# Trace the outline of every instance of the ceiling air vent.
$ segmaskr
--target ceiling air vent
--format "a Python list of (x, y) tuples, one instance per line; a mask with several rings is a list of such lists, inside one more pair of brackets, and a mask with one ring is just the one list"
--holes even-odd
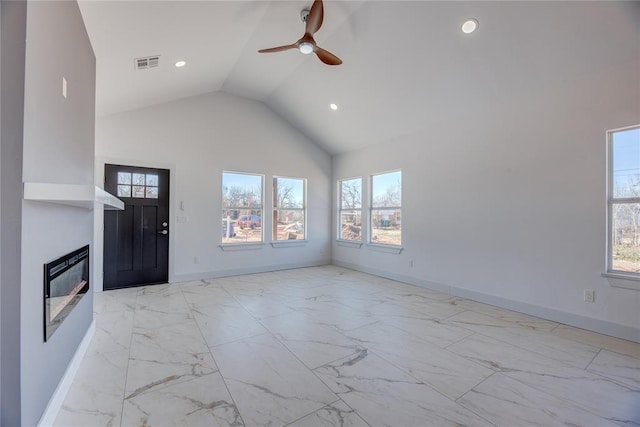
[(159, 66), (159, 55), (154, 55), (156, 56), (153, 56), (137, 58), (134, 60), (134, 64), (136, 69), (139, 70), (157, 67)]

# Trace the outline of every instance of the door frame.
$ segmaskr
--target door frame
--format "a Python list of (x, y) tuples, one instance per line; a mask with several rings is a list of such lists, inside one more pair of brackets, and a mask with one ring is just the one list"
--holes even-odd
[[(95, 178), (95, 182), (98, 187), (104, 189), (105, 172), (105, 164), (116, 164), (125, 166), (155, 168), (158, 169), (167, 169), (170, 171), (169, 178), (169, 229), (173, 231), (169, 235), (168, 278), (169, 283), (174, 283), (175, 265), (175, 239), (172, 238), (175, 232), (175, 176), (176, 165), (174, 164), (150, 161), (146, 160), (135, 160), (112, 157), (104, 157), (96, 156), (94, 168)], [(101, 206), (94, 209), (93, 253), (91, 265), (92, 270), (92, 287), (96, 293), (104, 291), (103, 284), (104, 228), (104, 211)]]

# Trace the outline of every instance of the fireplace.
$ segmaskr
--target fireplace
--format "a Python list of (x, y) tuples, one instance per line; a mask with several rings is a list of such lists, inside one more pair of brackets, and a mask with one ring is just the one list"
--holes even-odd
[(44, 341), (48, 340), (89, 289), (89, 245), (80, 248), (44, 265)]

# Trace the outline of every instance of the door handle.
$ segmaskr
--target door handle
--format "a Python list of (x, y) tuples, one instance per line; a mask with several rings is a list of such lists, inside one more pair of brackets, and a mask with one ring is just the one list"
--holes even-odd
[(169, 232), (165, 229), (166, 230), (159, 231), (158, 234), (160, 234), (167, 235), (168, 233)]

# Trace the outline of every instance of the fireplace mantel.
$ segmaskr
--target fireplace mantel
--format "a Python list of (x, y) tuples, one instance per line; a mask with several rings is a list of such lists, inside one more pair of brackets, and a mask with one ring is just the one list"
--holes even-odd
[(107, 192), (93, 185), (61, 184), (24, 182), (24, 200), (38, 201), (68, 205), (91, 210), (94, 209), (95, 203), (102, 204), (106, 210), (124, 210), (124, 203), (119, 199)]

